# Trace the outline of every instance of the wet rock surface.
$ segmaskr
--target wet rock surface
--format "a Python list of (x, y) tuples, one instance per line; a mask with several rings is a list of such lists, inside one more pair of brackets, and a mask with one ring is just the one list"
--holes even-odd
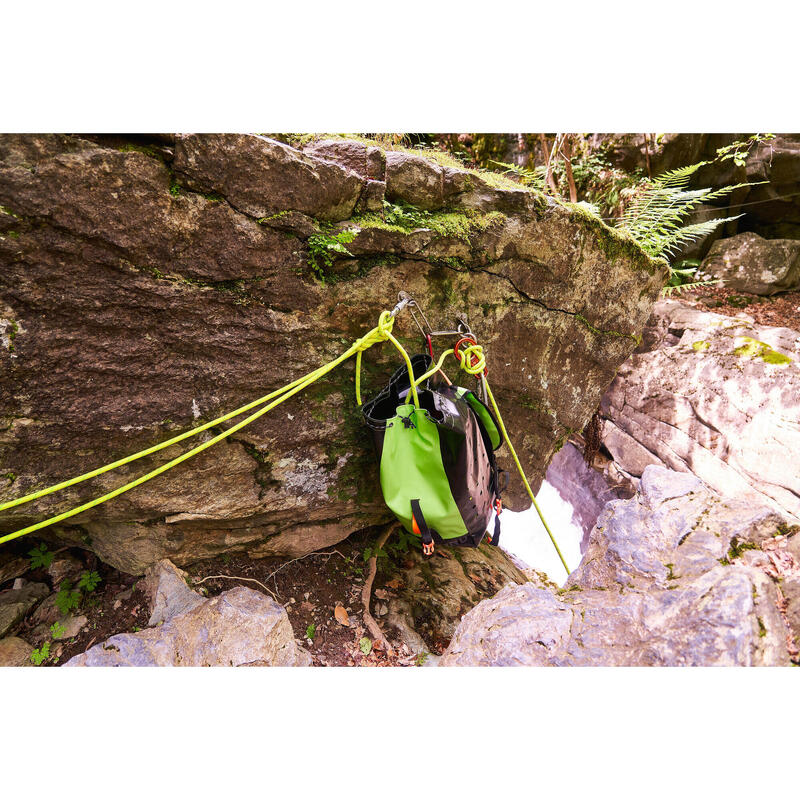
[[(140, 450), (255, 399), (332, 359), (375, 324), (380, 310), (392, 307), (401, 289), (417, 297), (436, 326), (452, 326), (455, 313), (464, 313), (488, 354), (494, 390), (534, 484), (541, 479), (549, 459), (571, 431), (582, 429), (615, 372), (632, 351), (664, 278), (664, 270), (623, 237), (582, 213), (523, 190), (494, 188), (469, 172), (418, 163), (419, 156), (382, 154), (344, 142), (325, 145), (316, 155), (261, 136), (195, 135), (133, 143), (110, 137), (8, 135), (0, 137), (0, 334), (0, 457), (7, 475), (0, 483), (0, 499), (10, 499)], [(165, 556), (182, 565), (230, 551), (259, 555), (308, 553), (389, 518), (380, 495), (371, 443), (354, 408), (352, 363), (233, 437), (150, 482), (52, 530), (60, 540), (90, 548), (107, 563), (136, 575)], [(0, 516), (0, 531), (10, 531), (93, 498), (164, 463), (178, 452), (172, 449)], [(349, 228), (355, 233), (350, 257), (338, 253), (322, 284), (310, 262), (309, 237)], [(388, 194), (397, 202), (416, 202), (420, 226), (397, 229), (374, 218)], [(387, 349), (365, 355), (365, 390), (379, 387), (396, 363)], [(412, 351), (422, 347), (412, 320), (400, 318), (394, 331)], [(508, 500), (521, 500), (521, 487), (512, 483)], [(413, 168), (438, 177), (407, 179)]]
[[(798, 651), (790, 645), (799, 632), (790, 628), (781, 591), (785, 577), (800, 566), (786, 546), (795, 540), (796, 532), (770, 508), (717, 497), (695, 477), (650, 465), (642, 476), (640, 493), (632, 499), (609, 502), (593, 531), (588, 550), (563, 590), (539, 581), (504, 589), (491, 599), (482, 602), (464, 617), (439, 665), (788, 665)], [(778, 573), (771, 551), (779, 551), (784, 562)]]

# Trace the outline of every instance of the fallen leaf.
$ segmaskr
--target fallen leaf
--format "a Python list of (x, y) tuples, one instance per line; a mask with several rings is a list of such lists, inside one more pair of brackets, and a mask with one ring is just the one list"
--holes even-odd
[(350, 623), (349, 616), (345, 608), (341, 605), (336, 605), (334, 611), (334, 616), (337, 622), (346, 627), (350, 627)]
[(397, 589), (401, 588), (404, 584), (403, 580), (399, 578), (394, 578), (391, 580), (386, 582), (386, 586), (392, 589)]
[(300, 611), (307, 613), (313, 611), (316, 607), (314, 604), (307, 601), (303, 601), (299, 607)]
[(369, 655), (372, 650), (373, 643), (369, 638), (365, 637), (360, 639), (359, 643), (359, 647), (361, 651), (364, 655)]
[(383, 589), (376, 589), (374, 593), (377, 598), (383, 600), (387, 600), (392, 597), (391, 593)]

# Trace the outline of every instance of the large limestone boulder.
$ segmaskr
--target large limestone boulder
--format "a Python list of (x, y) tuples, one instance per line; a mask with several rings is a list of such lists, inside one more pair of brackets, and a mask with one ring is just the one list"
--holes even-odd
[(504, 589), (493, 598), (482, 602), (464, 617), (439, 665), (509, 665), (666, 665), (789, 665), (789, 633), (775, 574), (745, 556), (758, 553), (765, 560), (770, 545), (791, 533), (784, 520), (769, 508), (717, 497), (695, 477), (649, 465), (642, 478), (640, 493), (632, 499), (609, 502), (593, 531), (588, 550), (563, 591), (538, 581)]
[[(618, 368), (633, 350), (665, 276), (664, 266), (597, 220), (519, 187), (497, 188), (477, 173), (442, 167), (418, 155), (338, 139), (305, 151), (260, 135), (161, 136), (157, 140), (51, 135), (0, 136), (0, 426), (0, 500), (14, 498), (142, 449), (264, 395), (331, 360), (376, 324), (380, 310), (394, 306), (400, 289), (413, 293), (437, 328), (452, 327), (457, 313), (465, 315), (488, 354), (492, 384), (533, 483), (540, 481), (549, 460), (571, 431), (583, 428)], [(224, 442), (141, 487), (51, 529), (52, 536), (93, 549), (105, 562), (133, 574), (166, 556), (180, 565), (231, 550), (261, 555), (303, 555), (389, 518), (380, 494), (371, 440), (354, 407), (352, 361)], [(181, 445), (29, 505), (0, 513), (0, 531), (10, 531), (93, 498), (164, 463), (183, 449)], [(365, 354), (365, 392), (377, 388), (398, 362), (387, 346)], [(328, 264), (319, 255), (333, 235), (346, 227), (356, 238)], [(408, 226), (388, 225), (381, 215), (385, 196), (405, 205)], [(403, 315), (394, 331), (412, 351), (423, 347), (415, 324)], [(508, 500), (522, 500), (523, 488), (512, 481)]]
[(648, 351), (636, 353), (620, 370), (603, 399), (601, 407), (604, 418), (603, 443), (620, 469), (638, 479), (649, 464), (664, 465), (674, 470), (692, 472), (720, 494), (744, 498), (759, 505), (765, 504), (794, 519), (800, 518), (800, 364), (800, 333), (786, 328), (756, 326), (746, 315), (735, 318), (698, 311), (678, 301), (664, 300), (657, 303), (644, 341)]
[(742, 292), (760, 295), (771, 295), (785, 291), (796, 290), (800, 285), (800, 240), (782, 239), (764, 239), (758, 234), (747, 232), (715, 242), (702, 264), (702, 272), (724, 280), (726, 286)]
[(309, 666), (310, 658), (302, 648), (298, 647), (285, 609), (265, 594), (240, 586), (208, 599), (191, 590), (183, 580), (183, 575), (166, 559), (150, 571), (148, 579), (152, 600), (152, 612), (149, 629), (133, 633), (115, 635), (66, 662), (65, 666)]

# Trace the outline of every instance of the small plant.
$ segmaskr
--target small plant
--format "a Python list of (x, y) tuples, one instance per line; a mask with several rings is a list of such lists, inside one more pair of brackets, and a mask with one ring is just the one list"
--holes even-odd
[(745, 167), (750, 150), (752, 146), (767, 142), (775, 138), (775, 134), (769, 133), (756, 133), (744, 140), (736, 141), (729, 145), (716, 149), (716, 160), (723, 162), (727, 160), (732, 160), (737, 167)]
[(80, 605), (81, 595), (79, 591), (72, 589), (72, 583), (68, 580), (63, 581), (55, 598), (55, 604), (62, 616), (67, 615), (72, 609), (76, 609)]
[(366, 637), (362, 637), (359, 642), (359, 648), (364, 655), (369, 655), (372, 650), (372, 641)]
[(55, 554), (47, 549), (46, 545), (40, 544), (38, 547), (34, 548), (28, 552), (30, 559), (31, 569), (43, 568), (47, 569), (52, 564)]
[(170, 186), (169, 191), (172, 196), (176, 198), (181, 196), (183, 192), (182, 187), (178, 183), (173, 181)]
[(31, 653), (30, 660), (34, 665), (39, 666), (50, 657), (50, 641), (44, 643), (41, 647), (36, 649)]
[(99, 574), (95, 571), (84, 571), (82, 574), (78, 583), (78, 589), (89, 593), (93, 592), (102, 580)]
[(416, 655), (415, 661), (415, 665), (419, 667), (423, 666), (426, 662), (428, 658), (429, 654), (426, 652), (422, 652)]
[(386, 550), (379, 548), (373, 551), (373, 549), (371, 546), (366, 548), (363, 554), (363, 560), (366, 562), (370, 560), (374, 556), (377, 558), (387, 558), (389, 554), (388, 554)]
[(55, 639), (60, 639), (64, 635), (66, 631), (66, 627), (57, 621), (50, 626), (51, 636)]
[(356, 233), (350, 230), (344, 230), (335, 234), (323, 233), (314, 234), (308, 238), (309, 254), (309, 262), (314, 272), (324, 285), (326, 275), (325, 270), (333, 265), (334, 254), (353, 257), (353, 254), (344, 246), (355, 239)]
[(316, 626), (314, 623), (310, 623), (306, 629), (306, 639), (313, 641), (316, 631)]

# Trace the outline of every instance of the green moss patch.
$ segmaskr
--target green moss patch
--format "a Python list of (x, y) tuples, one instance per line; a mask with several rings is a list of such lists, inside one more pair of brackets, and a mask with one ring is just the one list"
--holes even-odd
[(438, 236), (444, 238), (454, 238), (469, 243), (471, 236), (503, 223), (507, 217), (500, 212), (494, 211), (486, 213), (471, 210), (444, 212), (429, 212), (404, 203), (392, 203), (384, 202), (384, 214), (370, 213), (356, 216), (349, 222), (361, 228), (376, 228), (392, 232), (407, 233), (414, 230), (423, 229), (431, 230)]
[(741, 337), (742, 344), (733, 350), (735, 356), (753, 359), (759, 359), (766, 363), (776, 365), (785, 365), (793, 362), (792, 358), (775, 350), (769, 344), (754, 339), (750, 337)]

